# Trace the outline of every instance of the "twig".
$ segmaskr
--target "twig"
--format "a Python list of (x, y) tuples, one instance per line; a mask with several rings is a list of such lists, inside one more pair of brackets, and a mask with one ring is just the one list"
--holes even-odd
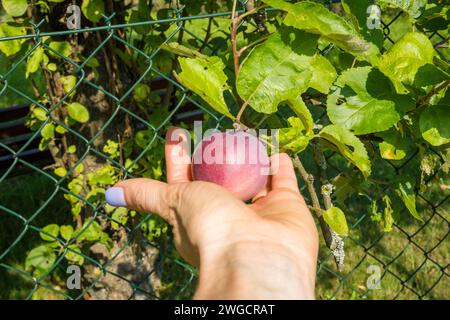
[(432, 96), (450, 85), (450, 80), (447, 80), (443, 82), (438, 84), (431, 89), (429, 93), (417, 101), (416, 106), (416, 108), (406, 113), (410, 113), (426, 105), (428, 105), (427, 104), (429, 100)]
[(444, 39), (438, 43), (433, 47), (436, 49), (445, 47), (443, 46), (448, 40), (449, 42), (450, 37), (448, 37)]
[(238, 56), (241, 57), (242, 55), (247, 49), (252, 47), (267, 39), (270, 35), (271, 34), (264, 36), (257, 40), (251, 43), (246, 46), (242, 47), (238, 52)]
[(240, 123), (240, 120), (246, 108), (249, 104), (249, 101), (248, 100), (244, 102), (241, 107), (236, 117), (236, 122), (239, 123)]
[(257, 124), (254, 129), (258, 129), (270, 115), (268, 114), (264, 114), (264, 115), (261, 119)]
[[(326, 173), (327, 165), (323, 152), (319, 144), (315, 143), (313, 147), (314, 157), (315, 162), (318, 169), (321, 181), (321, 192), (324, 204), (325, 210), (329, 210), (333, 206), (331, 196), (334, 186), (328, 182)], [(328, 227), (328, 223), (322, 222), (327, 226), (328, 231), (326, 241), (328, 246), (333, 254), (334, 258), (338, 271), (342, 272), (344, 268), (345, 253), (344, 248), (344, 241), (335, 231)]]
[(317, 195), (316, 191), (314, 187), (314, 176), (311, 174), (307, 172), (297, 154), (293, 158), (293, 163), (295, 168), (297, 169), (305, 183), (309, 192), (313, 206), (312, 206), (318, 217), (322, 217), (322, 208), (321, 210), (319, 199)]
[(329, 249), (333, 251), (333, 238), (332, 231), (324, 220), (322, 213), (323, 211), (321, 208), (318, 196), (314, 187), (314, 176), (307, 172), (297, 154), (293, 158), (293, 163), (295, 168), (297, 169), (305, 183), (309, 192), (313, 206), (311, 207), (309, 206), (315, 213), (319, 221), (320, 227), (326, 244)]

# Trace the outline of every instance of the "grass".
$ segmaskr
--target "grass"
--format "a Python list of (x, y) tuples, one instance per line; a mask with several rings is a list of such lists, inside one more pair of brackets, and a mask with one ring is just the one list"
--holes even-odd
[[(3, 206), (16, 213), (25, 219), (32, 219), (30, 226), (43, 227), (50, 223), (60, 223), (62, 224), (70, 222), (69, 209), (61, 193), (57, 193), (52, 199), (55, 187), (52, 181), (42, 176), (35, 174), (29, 174), (16, 177), (0, 182), (0, 256), (12, 246), (12, 248), (4, 258), (0, 262), (0, 299), (21, 299), (26, 298), (33, 288), (33, 283), (29, 278), (21, 276), (20, 272), (16, 271), (23, 269), (26, 255), (32, 248), (42, 241), (38, 232), (29, 228), (25, 231), (24, 225), (23, 221), (19, 219), (1, 207)], [(3, 265), (7, 265), (18, 270), (6, 269)], [(46, 200), (51, 198), (50, 202), (44, 207)], [(43, 207), (42, 211), (38, 213), (38, 209)], [(16, 244), (15, 239), (20, 239)]]
[[(392, 231), (387, 233), (383, 232), (380, 226), (370, 218), (370, 202), (359, 195), (352, 195), (347, 201), (346, 215), (351, 231), (345, 243), (346, 260), (344, 272), (338, 273), (334, 261), (322, 240), (319, 258), (320, 262), (317, 278), (317, 298), (322, 299), (419, 299), (447, 299), (450, 295), (450, 278), (449, 274), (450, 248), (449, 234), (450, 206), (449, 191), (440, 189), (440, 183), (448, 185), (450, 178), (444, 171), (439, 171), (431, 180), (427, 187), (416, 195), (416, 205), (418, 213), (422, 216), (424, 223), (414, 219), (397, 198), (392, 197), (394, 211), (396, 212), (395, 225)], [(395, 176), (418, 174), (416, 156), (398, 173), (383, 171), (373, 173), (386, 177), (382, 181)], [(372, 290), (368, 288), (368, 281), (373, 271), (372, 267), (380, 272), (379, 288)]]
[[(321, 299), (325, 298), (348, 299), (354, 298), (373, 299), (416, 299), (423, 296), (427, 299), (447, 299), (450, 294), (449, 288), (450, 282), (448, 264), (450, 260), (450, 244), (448, 240), (449, 227), (447, 222), (436, 214), (433, 215), (430, 207), (422, 201), (418, 201), (421, 213), (430, 220), (423, 228), (419, 222), (412, 221), (407, 225), (401, 224), (389, 233), (384, 233), (378, 230), (377, 226), (366, 215), (359, 223), (354, 218), (355, 225), (351, 232), (350, 237), (346, 242), (346, 255), (345, 270), (341, 273), (337, 272), (332, 258), (322, 242), (320, 257), (322, 261), (318, 272), (317, 281), (318, 286), (317, 297)], [(368, 281), (372, 273), (370, 266), (375, 266), (380, 272), (381, 278), (379, 288), (371, 291), (368, 287)], [(443, 216), (448, 215), (448, 202), (436, 210)], [(403, 212), (405, 220), (411, 220), (408, 212)]]

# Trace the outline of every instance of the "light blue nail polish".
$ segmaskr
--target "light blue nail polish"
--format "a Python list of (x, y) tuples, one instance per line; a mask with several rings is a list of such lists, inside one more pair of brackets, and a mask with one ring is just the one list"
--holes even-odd
[(118, 187), (113, 187), (106, 190), (105, 195), (106, 200), (110, 205), (118, 207), (123, 207), (127, 206), (124, 195), (124, 192), (122, 188)]

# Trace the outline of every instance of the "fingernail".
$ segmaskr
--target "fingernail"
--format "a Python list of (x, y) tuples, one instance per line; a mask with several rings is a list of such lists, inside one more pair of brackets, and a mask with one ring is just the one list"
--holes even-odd
[(122, 188), (118, 187), (113, 187), (106, 190), (105, 195), (106, 200), (110, 205), (118, 207), (123, 207), (127, 206), (124, 195), (124, 192)]

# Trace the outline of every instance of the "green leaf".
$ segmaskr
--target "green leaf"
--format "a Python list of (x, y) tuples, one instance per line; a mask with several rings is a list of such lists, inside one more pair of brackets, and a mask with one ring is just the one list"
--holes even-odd
[(334, 207), (334, 206), (323, 212), (323, 217), (328, 226), (340, 236), (344, 236), (344, 237), (348, 235), (349, 230), (345, 216), (345, 215), (342, 210), (337, 207)]
[[(146, 21), (151, 20), (151, 8), (147, 0), (139, 0), (137, 8), (137, 10), (132, 10), (129, 19), (129, 23), (132, 23)], [(151, 30), (152, 26), (148, 25), (141, 25), (139, 26), (133, 26), (132, 29), (138, 33), (142, 35), (148, 35)]]
[(287, 102), (289, 106), (294, 112), (301, 121), (306, 133), (312, 133), (314, 125), (314, 121), (312, 116), (309, 110), (300, 96), (297, 98), (290, 98)]
[(81, 123), (85, 123), (89, 121), (89, 112), (87, 108), (81, 104), (76, 102), (74, 102), (68, 105), (68, 112), (70, 117), (74, 120)]
[[(83, 225), (81, 229), (76, 232), (76, 236), (80, 235), (79, 236), (79, 240), (95, 241), (101, 238), (102, 232), (100, 225), (95, 221), (91, 220), (93, 219), (88, 219)], [(83, 229), (86, 228), (85, 230)]]
[(414, 191), (410, 182), (406, 182), (404, 183), (399, 183), (398, 189), (396, 191), (397, 193), (400, 197), (408, 210), (414, 218), (422, 222), (424, 222), (422, 218), (417, 211), (416, 206), (416, 197), (414, 193)]
[(197, 51), (182, 45), (176, 42), (171, 42), (169, 43), (164, 43), (160, 45), (160, 48), (167, 51), (179, 56), (191, 58), (199, 58), (203, 60), (207, 60), (208, 58), (209, 57)]
[(420, 16), (424, 10), (426, 5), (427, 5), (427, 0), (412, 0), (414, 1), (408, 0), (378, 0), (377, 3), (379, 4), (384, 8), (396, 8), (400, 9), (409, 14), (412, 18), (416, 18)]
[(290, 127), (286, 128), (282, 128), (278, 130), (278, 143), (280, 152), (286, 152), (292, 154), (297, 154), (303, 151), (308, 146), (309, 142), (314, 136), (312, 132), (308, 132), (304, 126), (300, 118), (296, 117), (291, 117), (287, 119)]
[(392, 80), (396, 88), (398, 93), (407, 93), (408, 91), (404, 85), (413, 85), (417, 71), (424, 65), (433, 63), (433, 58), (435, 55), (435, 51), (431, 42), (426, 35), (418, 32), (411, 32), (406, 34), (398, 41), (385, 53), (383, 55), (380, 61), (379, 67), (382, 72)]
[(369, 67), (361, 67), (345, 70), (339, 77), (336, 82), (336, 90), (328, 96), (327, 103), (327, 112), (330, 119), (333, 123), (354, 131), (355, 134), (365, 134), (387, 130), (400, 120), (400, 116), (396, 109), (396, 103), (401, 104), (402, 100), (394, 94), (389, 81), (383, 74), (376, 69)]
[[(60, 78), (60, 80), (63, 86), (64, 91), (67, 95), (76, 85), (77, 81), (77, 77), (72, 75), (68, 75), (70, 76), (65, 76)], [(71, 93), (71, 95), (72, 97), (75, 92), (75, 91)]]
[(286, 28), (281, 31), (273, 34), (265, 42), (254, 49), (243, 63), (238, 76), (237, 85), (237, 91), (241, 98), (248, 102), (251, 107), (257, 111), (268, 114), (276, 112), (279, 104), (289, 99), (297, 99), (299, 95), (307, 89), (312, 75), (307, 63), (312, 59), (305, 54), (314, 54), (317, 39), (305, 33), (290, 28)]
[(87, 19), (95, 23), (97, 23), (102, 18), (102, 14), (105, 12), (103, 0), (83, 0), (82, 6), (81, 8), (84, 15)]
[(446, 72), (440, 69), (436, 66), (432, 64), (427, 63), (418, 69), (415, 75), (414, 81), (412, 85), (417, 88), (419, 88), (438, 84), (446, 80), (450, 79), (450, 75)]
[(408, 147), (409, 137), (404, 136), (398, 131), (392, 128), (390, 130), (383, 132), (377, 134), (377, 136), (381, 137), (384, 141), (379, 144), (380, 154), (382, 158), (390, 160), (399, 160), (403, 159), (406, 155), (407, 149)]
[(52, 71), (53, 72), (57, 70), (57, 65), (54, 63), (49, 63), (47, 66), (48, 70)]
[(126, 224), (128, 220), (128, 209), (123, 207), (118, 207), (120, 208), (115, 209), (112, 215), (111, 227), (115, 230), (117, 230), (122, 226)]
[(15, 17), (22, 16), (26, 11), (28, 6), (27, 1), (28, 0), (2, 0), (2, 5), (5, 10), (10, 16)]
[(114, 183), (115, 179), (114, 174), (114, 169), (111, 165), (107, 164), (106, 164), (95, 172), (96, 173), (89, 173), (88, 176), (89, 183), (93, 186), (99, 185), (110, 185)]
[(35, 50), (28, 58), (26, 65), (26, 70), (25, 77), (28, 78), (30, 74), (34, 73), (39, 69), (44, 57), (44, 51), (43, 47), (39, 46)]
[(340, 48), (359, 57), (369, 60), (372, 63), (376, 63), (378, 58), (379, 52), (378, 48), (373, 44), (365, 40), (351, 24), (342, 17), (332, 12), (321, 4), (314, 2), (304, 1), (293, 4), (280, 0), (264, 0), (264, 2), (276, 8), (289, 12), (284, 20), (284, 24), (290, 26), (312, 33), (320, 35), (325, 39), (336, 44)]
[(391, 232), (393, 229), (394, 218), (393, 217), (393, 210), (391, 204), (391, 199), (386, 195), (382, 197), (385, 205), (383, 212), (379, 212), (378, 207), (376, 201), (372, 201), (371, 211), (372, 209), (371, 218), (372, 220), (378, 222), (382, 225), (384, 233), (385, 232)]
[(25, 270), (31, 270), (34, 268), (33, 274), (36, 278), (42, 276), (49, 271), (50, 268), (52, 267), (56, 260), (56, 256), (52, 248), (46, 245), (41, 245), (31, 250), (28, 254), (25, 261)]
[(109, 155), (110, 159), (114, 159), (120, 156), (119, 143), (116, 142), (112, 140), (107, 140), (107, 142), (105, 146), (103, 148), (103, 152), (104, 152)]
[(60, 168), (56, 168), (54, 171), (55, 174), (60, 177), (64, 177), (67, 173), (67, 170), (63, 167), (58, 167)]
[(319, 134), (319, 136), (332, 144), (340, 153), (357, 167), (358, 167), (365, 177), (369, 176), (371, 172), (371, 164), (366, 150), (362, 142), (352, 133), (348, 130), (342, 127), (335, 125), (329, 125), (324, 127)]
[(69, 241), (72, 237), (74, 233), (74, 229), (73, 228), (71, 225), (64, 225), (60, 227), (60, 233), (63, 239), (67, 241)]
[(134, 88), (133, 93), (133, 95), (134, 99), (138, 102), (145, 102), (148, 98), (151, 92), (151, 90), (149, 86), (146, 84), (140, 83)]
[(315, 54), (312, 58), (308, 63), (309, 68), (311, 69), (312, 75), (309, 85), (309, 87), (313, 88), (324, 94), (328, 94), (329, 90), (337, 76), (337, 72), (329, 60), (319, 54)]
[(450, 142), (450, 107), (446, 105), (427, 106), (424, 111), (421, 113), (419, 123), (420, 130), (423, 138), (433, 146), (439, 146)]
[(218, 112), (227, 116), (234, 120), (234, 116), (229, 111), (224, 99), (223, 93), (229, 89), (227, 82), (227, 77), (223, 70), (225, 66), (223, 62), (219, 57), (213, 56), (206, 59), (198, 58), (189, 58), (179, 57), (178, 59), (182, 71), (178, 75), (178, 80), (186, 87), (197, 94)]
[(113, 246), (113, 242), (111, 238), (108, 233), (104, 232), (103, 231), (99, 240), (99, 242), (103, 244), (104, 244), (110, 251)]
[(57, 125), (55, 129), (56, 132), (60, 134), (65, 134), (67, 131), (63, 126), (59, 125)]
[(92, 57), (87, 61), (86, 65), (93, 68), (96, 68), (100, 66), (100, 64), (97, 58), (93, 57)]
[(55, 238), (58, 236), (59, 232), (59, 226), (56, 224), (50, 224), (41, 229), (50, 235), (48, 235), (42, 232), (40, 232), (40, 236), (43, 240), (48, 241), (55, 241)]
[[(74, 204), (73, 204), (71, 208), (71, 212), (72, 214), (75, 218), (79, 216), (80, 213), (82, 208), (80, 203), (78, 202)], [(78, 200), (76, 198), (72, 198), (76, 201)]]
[(42, 128), (41, 132), (41, 136), (46, 140), (48, 140), (54, 137), (54, 131), (55, 127), (52, 123), (48, 123)]
[[(25, 27), (21, 26), (17, 26), (10, 22), (4, 22), (0, 24), (0, 38), (7, 37), (24, 35), (27, 33)], [(0, 49), (6, 56), (10, 56), (20, 51), (22, 44), (27, 40), (23, 39), (16, 39), (18, 40), (0, 41)]]
[[(68, 42), (64, 41), (52, 41), (49, 45), (50, 48), (54, 50), (60, 54), (65, 57), (69, 57), (70, 56), (72, 52), (72, 48), (70, 44)], [(60, 57), (60, 56), (53, 52), (54, 51), (49, 50), (50, 55), (57, 58)]]
[(65, 257), (69, 262), (80, 265), (83, 265), (84, 261), (84, 257), (81, 254), (81, 249), (75, 244), (73, 244), (67, 247), (67, 248), (72, 250), (67, 250), (65, 254)]
[(37, 119), (41, 121), (45, 121), (47, 118), (46, 112), (43, 108), (35, 106), (34, 108), (33, 106), (32, 112), (33, 116), (37, 118)]
[(72, 154), (74, 154), (76, 152), (77, 148), (75, 145), (70, 145), (67, 149), (67, 153)]

